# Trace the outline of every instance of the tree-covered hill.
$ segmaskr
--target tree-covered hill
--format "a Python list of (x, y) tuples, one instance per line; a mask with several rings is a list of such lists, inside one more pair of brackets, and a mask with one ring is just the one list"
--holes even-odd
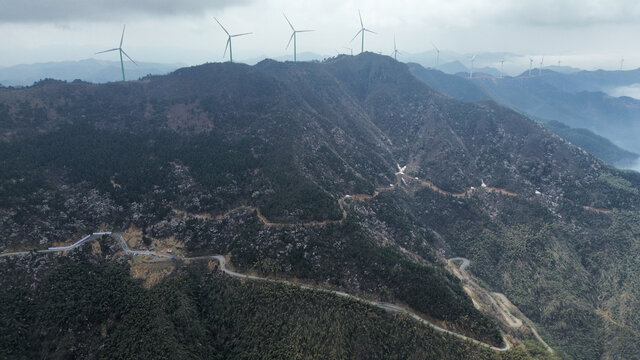
[[(341, 56), (318, 63), (207, 64), (133, 82), (98, 85), (47, 80), (22, 89), (0, 88), (0, 252), (40, 248), (70, 242), (98, 229), (123, 231), (131, 246), (168, 248), (189, 255), (227, 254), (235, 269), (268, 277), (290, 279), (403, 305), (450, 329), (499, 347), (503, 341), (498, 323), (476, 309), (457, 278), (445, 270), (445, 259), (461, 255), (472, 260), (471, 269), (489, 290), (506, 294), (538, 327), (546, 341), (565, 358), (635, 357), (640, 353), (628, 340), (638, 329), (634, 284), (639, 275), (633, 253), (640, 239), (633, 225), (640, 208), (640, 175), (619, 171), (555, 136), (534, 121), (492, 102), (466, 103), (442, 95), (414, 77), (407, 66), (387, 57), (366, 53), (356, 57)], [(265, 351), (275, 358), (298, 354), (303, 357), (374, 358), (396, 353), (421, 358), (430, 353), (399, 334), (416, 324), (386, 318), (383, 329), (367, 328), (385, 314), (350, 307), (336, 299), (307, 297), (294, 301), (287, 297), (291, 290), (272, 285), (241, 284), (214, 276), (176, 272), (148, 292), (122, 274), (123, 268), (108, 263), (93, 268), (72, 255), (68, 264), (49, 257), (36, 257), (1, 266), (14, 266), (13, 275), (48, 266), (46, 283), (39, 277), (4, 276), (0, 284), (13, 284), (26, 299), (25, 318), (10, 326), (38, 326), (49, 342), (68, 335), (51, 333), (59, 323), (39, 323), (38, 310), (68, 306), (45, 291), (68, 274), (73, 280), (68, 292), (84, 293), (81, 277), (105, 271), (119, 279), (113, 289), (134, 297), (124, 310), (105, 300), (74, 298), (98, 306), (96, 321), (79, 317), (66, 341), (72, 343), (78, 329), (94, 334), (102, 352), (122, 350), (138, 332), (157, 341), (140, 345), (140, 355), (171, 348), (178, 357), (185, 351), (197, 358), (219, 351), (226, 357), (252, 357)], [(335, 318), (311, 317), (316, 332), (301, 331), (298, 315), (311, 303), (323, 309), (348, 307)], [(34, 345), (34, 339), (9, 339), (39, 354), (50, 352), (58, 341)], [(330, 323), (351, 317), (363, 320), (364, 329), (347, 320), (327, 338), (317, 337)], [(259, 320), (243, 313), (257, 304), (273, 304)], [(252, 301), (204, 311), (207, 305), (255, 296)], [(535, 354), (535, 341), (523, 334), (513, 341)], [(117, 313), (134, 312), (133, 318), (109, 318), (109, 308)], [(176, 310), (158, 300), (180, 296)], [(341, 338), (336, 357), (329, 352), (334, 338)], [(118, 263), (122, 257), (107, 252), (101, 257)], [(166, 329), (167, 339), (155, 340), (157, 329)], [(393, 343), (371, 343), (385, 333)], [(190, 326), (180, 314), (198, 314)], [(256, 326), (242, 330), (239, 319), (251, 321)], [(453, 355), (465, 350), (447, 342)], [(275, 303), (291, 302), (286, 311), (276, 307)], [(410, 336), (430, 336), (423, 328)], [(107, 336), (97, 340), (106, 321)], [(152, 324), (138, 322), (144, 316), (154, 320)], [(263, 327), (271, 322), (279, 324), (276, 330)], [(71, 321), (66, 313), (59, 322)]]
[[(337, 297), (327, 293), (271, 283), (234, 281), (201, 263), (180, 267), (173, 276), (148, 289), (129, 277), (129, 265), (102, 261), (86, 253), (73, 259), (50, 259), (47, 265), (40, 264), (38, 271), (43, 277), (33, 273), (25, 275), (18, 262), (0, 260), (4, 286), (11, 290), (0, 293), (0, 349), (5, 359), (52, 358), (118, 359), (320, 359), (469, 359), (530, 359), (523, 351), (515, 351), (503, 354), (441, 334), (404, 316), (391, 314), (357, 301)], [(27, 282), (36, 280), (37, 286), (30, 286)]]

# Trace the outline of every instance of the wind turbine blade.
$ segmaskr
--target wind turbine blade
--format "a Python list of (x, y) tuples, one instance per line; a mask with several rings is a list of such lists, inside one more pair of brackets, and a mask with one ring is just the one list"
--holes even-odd
[(229, 32), (226, 30), (218, 20), (218, 19), (214, 17), (215, 22), (216, 21), (226, 34), (230, 36)]
[(290, 26), (293, 31), (295, 31), (295, 29), (289, 20), (283, 12), (283, 15), (285, 18), (287, 22)]
[(223, 59), (224, 58), (226, 57), (226, 53), (228, 48), (231, 41), (231, 36), (229, 36), (228, 41), (227, 41), (223, 55)]
[(363, 33), (363, 29), (359, 30), (356, 34), (351, 40), (350, 42), (351, 42), (358, 37), (358, 34), (359, 36), (362, 31)]
[(247, 32), (249, 33), (243, 33), (231, 35), (229, 36), (233, 37), (237, 37), (247, 35), (252, 34), (252, 32)]
[(368, 29), (363, 29), (363, 31), (369, 32), (374, 34), (378, 34), (377, 33)]
[(137, 66), (138, 65), (124, 50), (120, 49), (125, 56), (132, 62)]
[(123, 27), (123, 28), (120, 44), (120, 48), (122, 48), (123, 40), (125, 31), (126, 23)]
[(360, 10), (358, 10), (360, 22), (361, 24), (361, 29), (364, 29), (364, 27), (362, 19)]
[(119, 48), (115, 48), (111, 49), (95, 53), (94, 55), (100, 54), (113, 51), (119, 50)]
[(297, 30), (296, 32), (300, 33), (305, 32), (313, 32), (316, 30)]
[(288, 48), (295, 35), (295, 31), (294, 31), (291, 36), (289, 40), (285, 49), (289, 49)]
[(432, 41), (432, 45), (436, 51), (437, 52), (439, 53), (440, 51)]

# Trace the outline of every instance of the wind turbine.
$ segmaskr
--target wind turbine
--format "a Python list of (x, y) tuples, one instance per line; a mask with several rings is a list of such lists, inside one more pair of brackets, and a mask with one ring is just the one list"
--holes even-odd
[(500, 74), (500, 78), (503, 78), (503, 67), (505, 60), (503, 59), (499, 62), (501, 63)]
[(394, 35), (394, 49), (392, 53), (393, 57), (394, 55), (394, 60), (398, 61), (397, 60), (397, 55), (402, 53), (399, 52), (401, 51), (398, 51), (396, 46), (396, 42), (395, 33)]
[(469, 78), (472, 79), (474, 67), (474, 62), (476, 58), (476, 55), (474, 55), (473, 57), (472, 55), (471, 62), (471, 66)]
[(138, 64), (122, 49), (122, 47), (126, 25), (124, 25), (123, 28), (120, 44), (118, 48), (115, 48), (95, 53), (95, 55), (114, 51), (119, 51), (121, 65), (122, 77), (122, 82), (126, 81), (125, 77), (124, 64), (122, 55), (124, 54), (128, 59), (136, 65)]
[(539, 72), (539, 76), (543, 75), (542, 74), (543, 63), (544, 61), (544, 56), (543, 56), (540, 62)]
[(439, 57), (440, 51), (432, 41), (432, 45), (436, 52), (436, 69), (439, 65)]
[(315, 30), (296, 30), (291, 23), (284, 13), (283, 14), (283, 15), (290, 26), (292, 30), (292, 34), (290, 38), (286, 48), (288, 49), (292, 40), (293, 40), (294, 46), (294, 62), (298, 61), (297, 60), (297, 33), (308, 32), (312, 32)]
[(365, 52), (364, 51), (364, 44), (365, 32), (369, 32), (373, 34), (377, 34), (377, 33), (368, 29), (367, 29), (364, 27), (360, 11), (359, 10), (359, 15), (361, 26), (361, 28), (351, 40), (351, 42), (359, 35), (361, 34), (361, 53)]
[(218, 20), (218, 19), (214, 17), (214, 19), (228, 36), (228, 39), (225, 48), (223, 56), (223, 59), (226, 55), (227, 48), (229, 49), (230, 57), (230, 62), (233, 62), (232, 51), (232, 38), (246, 35), (253, 34), (250, 32), (231, 35), (222, 25)]
[(348, 47), (344, 47), (342, 48), (350, 50), (350, 55), (353, 56), (353, 48)]
[(625, 58), (621, 57), (620, 64), (620, 71), (624, 70), (623, 69), (624, 59)]
[(530, 60), (530, 65), (528, 74), (530, 78), (531, 77), (532, 67), (533, 62), (534, 62), (533, 58), (528, 59)]

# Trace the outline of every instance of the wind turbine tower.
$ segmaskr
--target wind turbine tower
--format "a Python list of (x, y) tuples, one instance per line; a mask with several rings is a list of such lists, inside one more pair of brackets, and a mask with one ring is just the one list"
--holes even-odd
[(292, 34), (290, 38), (286, 48), (287, 48), (287, 50), (290, 45), (292, 40), (293, 40), (294, 46), (294, 62), (298, 61), (297, 60), (297, 33), (309, 32), (313, 32), (315, 30), (296, 30), (284, 13), (283, 15), (288, 23), (292, 30)]
[(377, 33), (368, 29), (364, 27), (360, 11), (359, 12), (359, 17), (361, 25), (361, 28), (351, 40), (351, 42), (359, 35), (361, 35), (361, 53), (365, 52), (364, 51), (364, 44), (365, 32), (369, 32), (373, 34), (377, 34)]
[(218, 20), (218, 19), (214, 17), (214, 19), (228, 36), (228, 39), (225, 48), (223, 56), (223, 59), (226, 55), (227, 49), (229, 50), (230, 56), (230, 62), (233, 62), (232, 51), (232, 38), (252, 34), (251, 32), (231, 35), (222, 25)]
[(440, 51), (432, 41), (432, 45), (436, 52), (436, 68), (435, 66), (436, 70), (439, 66), (439, 57)]
[(476, 58), (476, 55), (474, 55), (473, 57), (472, 55), (471, 62), (471, 66), (469, 78), (472, 79), (473, 75), (474, 67), (474, 62)]
[(539, 72), (539, 76), (543, 75), (542, 74), (542, 71), (544, 59), (544, 56), (543, 56), (540, 63)]
[(395, 34), (394, 35), (394, 49), (392, 54), (394, 58), (394, 60), (398, 61), (397, 60), (397, 55), (401, 53), (397, 50)]
[(122, 49), (122, 48), (125, 30), (126, 25), (124, 25), (123, 28), (120, 44), (118, 48), (115, 48), (95, 53), (95, 55), (103, 53), (115, 51), (119, 51), (121, 65), (122, 77), (122, 82), (126, 81), (125, 76), (123, 57), (123, 53), (128, 59), (136, 65), (138, 64)]
[(532, 67), (533, 62), (534, 62), (533, 58), (528, 59), (530, 60), (530, 65), (529, 69), (528, 76), (531, 77)]
[(504, 74), (503, 70), (503, 66), (505, 61), (503, 58), (500, 62), (501, 63), (500, 74), (500, 78), (503, 78), (503, 74)]

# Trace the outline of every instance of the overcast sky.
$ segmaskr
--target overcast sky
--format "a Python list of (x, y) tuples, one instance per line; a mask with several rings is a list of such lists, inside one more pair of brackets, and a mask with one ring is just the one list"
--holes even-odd
[[(358, 8), (362, 11), (365, 26), (379, 34), (367, 36), (365, 49), (388, 54), (393, 50), (393, 38), (395, 33), (399, 50), (408, 53), (419, 53), (431, 50), (433, 41), (441, 50), (463, 54), (487, 52), (510, 52), (538, 58), (545, 55), (545, 64), (556, 64), (560, 58), (563, 65), (587, 68), (616, 69), (624, 55), (626, 68), (640, 67), (640, 49), (635, 45), (636, 35), (640, 33), (640, 1), (631, 0), (291, 0), (0, 0), (0, 66), (48, 61), (77, 60), (93, 57), (108, 60), (117, 60), (117, 53), (93, 56), (95, 52), (118, 46), (123, 24), (128, 25), (123, 47), (134, 60), (191, 65), (222, 60), (226, 36), (213, 20), (215, 15), (231, 33), (253, 32), (252, 35), (234, 39), (234, 58), (241, 61), (258, 57), (276, 57), (292, 53), (292, 49), (284, 50), (291, 32), (281, 13), (285, 12), (296, 28), (316, 29), (311, 33), (298, 34), (298, 51), (333, 55), (347, 47), (359, 48), (359, 41), (349, 42), (359, 29)], [(495, 66), (495, 60), (478, 57), (477, 64)], [(504, 67), (525, 66), (524, 58)]]

